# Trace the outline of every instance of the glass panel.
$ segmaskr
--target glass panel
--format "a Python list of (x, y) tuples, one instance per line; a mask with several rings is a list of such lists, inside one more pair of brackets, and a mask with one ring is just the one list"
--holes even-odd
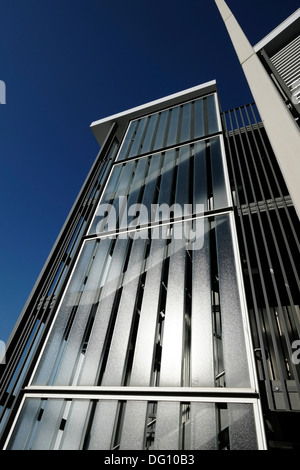
[[(93, 252), (91, 259), (92, 263), (88, 272), (88, 275), (85, 281), (85, 292), (93, 291), (95, 297), (95, 301), (99, 291), (100, 287), (104, 285), (105, 279), (105, 274), (109, 260), (109, 254), (113, 241), (108, 238), (102, 238), (101, 240), (97, 240), (92, 243), (95, 243), (95, 249)], [(86, 243), (91, 243), (90, 241)]]
[(213, 191), (214, 209), (217, 209), (229, 206), (226, 189), (224, 171), (220, 142), (220, 138), (210, 139), (211, 155), (211, 163), (212, 175)]
[[(171, 204), (171, 199), (173, 182), (173, 178), (176, 159), (176, 150), (172, 150), (165, 153), (162, 169), (163, 171), (160, 184), (159, 191), (158, 201), (158, 205), (163, 207), (158, 207), (155, 216), (155, 221), (161, 220), (170, 219), (170, 215), (169, 208)], [(165, 206), (161, 205), (165, 204)]]
[(7, 450), (26, 450), (31, 448), (32, 438), (34, 438), (36, 431), (36, 422), (39, 412), (41, 404), (41, 400), (39, 398), (35, 399), (26, 400), (23, 407), (11, 438), (8, 445)]
[[(184, 146), (177, 149), (167, 151), (164, 155), (158, 154), (151, 157), (136, 160), (123, 165), (117, 165), (111, 175), (112, 181), (108, 185), (98, 207), (90, 233), (99, 233), (104, 230), (115, 230), (119, 215), (121, 216), (120, 227), (124, 228), (129, 225), (133, 226), (139, 223), (147, 223), (152, 216), (152, 221), (165, 220), (171, 218), (170, 209), (175, 202), (174, 217), (181, 216), (184, 212), (191, 213), (192, 208), (187, 209), (188, 204), (194, 203), (193, 210), (200, 213), (212, 207), (208, 205), (208, 189), (210, 185), (206, 178), (212, 174), (212, 187), (214, 199), (214, 209), (227, 207), (229, 203), (227, 197), (223, 164), (219, 138), (208, 141), (199, 142), (192, 146)], [(190, 179), (190, 168), (193, 162), (194, 166), (193, 177), (193, 190)], [(173, 179), (175, 172), (177, 164), (177, 178), (175, 186)], [(157, 207), (156, 216), (154, 206), (155, 202), (163, 207)], [(207, 160), (209, 154), (207, 149), (210, 149), (211, 163)], [(131, 209), (131, 215), (128, 216), (126, 209)], [(109, 202), (113, 204), (109, 207), (104, 204)], [(158, 200), (155, 201), (155, 194), (158, 194)], [(175, 199), (171, 197), (175, 190)], [(108, 217), (106, 210), (111, 210)], [(193, 201), (189, 199), (193, 195)]]
[(149, 116), (149, 122), (147, 130), (143, 144), (142, 149), (142, 153), (146, 153), (151, 151), (153, 147), (153, 142), (156, 126), (158, 119), (158, 114), (154, 114), (154, 115)]
[(199, 387), (214, 387), (214, 362), (213, 339), (212, 311), (211, 298), (211, 269), (210, 246), (210, 222), (206, 219), (203, 220), (204, 226), (204, 241), (202, 249), (192, 251), (193, 260), (192, 297), (191, 332), (191, 385)]
[(139, 286), (140, 276), (145, 255), (146, 240), (138, 239), (133, 241), (127, 269), (124, 275), (122, 295), (119, 302), (118, 310), (112, 338), (105, 371), (102, 382), (103, 386), (107, 385), (114, 386), (122, 385), (126, 377), (125, 371), (126, 361), (128, 357), (130, 344), (130, 337), (133, 333), (134, 322), (133, 320), (136, 308), (137, 290)]
[(105, 228), (105, 230), (110, 230), (115, 231), (120, 221), (118, 217), (122, 218), (123, 212), (126, 207), (127, 198), (128, 191), (132, 183), (134, 176), (137, 163), (136, 161), (132, 161), (122, 165), (122, 170), (119, 177), (117, 187), (115, 188), (114, 199), (110, 202), (113, 207), (106, 207), (105, 203), (107, 199), (107, 194), (106, 192), (101, 200), (96, 214), (98, 217), (94, 218), (98, 221), (97, 222), (95, 234), (104, 231), (104, 224), (102, 220), (101, 224), (100, 222), (101, 219), (105, 220), (106, 212), (108, 210), (110, 211), (107, 220), (107, 225)]
[[(147, 171), (149, 167), (147, 158), (139, 159), (137, 165), (133, 181), (128, 191), (127, 206), (128, 209), (133, 208), (134, 205), (140, 202), (141, 191), (143, 187), (144, 179)], [(132, 223), (132, 222), (136, 217), (136, 210), (132, 216), (127, 213), (125, 218), (124, 216), (120, 224), (120, 228), (124, 228)]]
[(194, 450), (217, 450), (217, 443), (216, 416), (215, 403), (190, 403), (190, 442), (186, 442), (185, 449)]
[(47, 400), (38, 429), (32, 444), (31, 449), (34, 450), (49, 450), (54, 448), (61, 421), (63, 414), (64, 409), (65, 401), (61, 399), (56, 399), (54, 400)]
[(171, 116), (167, 141), (167, 146), (175, 145), (177, 143), (178, 139), (178, 133), (179, 115), (180, 107), (177, 106), (171, 110)]
[(206, 99), (207, 109), (208, 129), (210, 134), (220, 131), (217, 116), (216, 103), (215, 99), (215, 95), (208, 95)]
[(192, 107), (191, 103), (187, 103), (183, 105), (182, 110), (182, 120), (181, 127), (180, 142), (182, 142), (187, 141), (191, 139), (191, 115)]
[(130, 383), (131, 386), (148, 386), (157, 384), (151, 382), (153, 362), (153, 352), (155, 344), (155, 340), (157, 325), (157, 320), (159, 313), (159, 298), (161, 286), (161, 282), (163, 261), (165, 257), (166, 244), (166, 240), (163, 239), (151, 240), (151, 249), (147, 259), (145, 268), (147, 273), (146, 277), (142, 302), (138, 329), (131, 376)]
[(194, 147), (194, 210), (196, 209), (196, 205), (204, 205), (203, 210), (206, 211), (208, 210), (208, 199), (207, 176), (207, 167), (206, 162), (207, 146), (207, 142), (197, 142)]
[(137, 126), (138, 126), (138, 121), (134, 121), (130, 123), (128, 130), (126, 134), (119, 153), (118, 160), (122, 160), (127, 158), (133, 141)]
[(176, 190), (175, 201), (176, 207), (175, 205), (174, 217), (180, 217), (184, 215), (189, 215), (189, 213), (184, 206), (190, 203), (189, 196), (189, 191), (190, 181), (189, 176), (191, 152), (191, 147), (189, 146), (179, 147), (179, 153), (177, 165), (178, 165), (177, 174)]
[(181, 407), (180, 403), (172, 402), (159, 402), (157, 408), (157, 416), (155, 436), (154, 446), (154, 450), (176, 450), (181, 448), (179, 444), (180, 440), (180, 431), (181, 415), (180, 411)]
[(118, 401), (112, 400), (104, 400), (97, 403), (92, 426), (91, 429), (87, 447), (88, 450), (108, 450), (112, 448), (112, 441), (115, 424), (116, 416), (118, 408)]
[(52, 450), (56, 449), (67, 450), (141, 450), (145, 449), (150, 450), (257, 450), (258, 446), (253, 403), (210, 403), (205, 400), (197, 402), (163, 401), (147, 401), (142, 398), (138, 400), (113, 400), (97, 399), (27, 398), (6, 449), (13, 450)]
[(139, 154), (140, 152), (140, 148), (141, 148), (144, 135), (147, 123), (148, 123), (148, 118), (144, 118), (140, 120), (139, 119), (139, 124), (136, 133), (133, 144), (129, 153), (129, 157), (132, 157)]
[(72, 293), (77, 293), (82, 291), (84, 282), (88, 267), (90, 261), (92, 256), (95, 249), (95, 242), (93, 241), (84, 245), (77, 263), (68, 288), (68, 291)]
[(87, 292), (82, 295), (78, 308), (68, 335), (65, 341), (64, 349), (61, 352), (58, 365), (57, 363), (57, 370), (53, 371), (53, 377), (50, 384), (61, 385), (71, 385), (76, 377), (75, 372), (79, 361), (80, 364), (80, 359), (84, 335), (89, 317), (95, 294), (90, 292)]
[[(170, 146), (187, 141), (193, 138), (197, 139), (202, 137), (206, 134), (211, 134), (220, 131), (217, 116), (216, 104), (214, 95), (210, 95), (205, 98), (198, 99), (194, 102), (187, 103), (132, 122), (126, 135), (118, 157), (119, 161), (139, 154), (161, 149), (165, 146)], [(177, 131), (180, 122), (180, 135)], [(205, 129), (205, 117), (206, 119), (207, 129)], [(204, 118), (204, 108), (207, 112)]]
[(83, 288), (83, 284), (86, 274), (88, 266), (95, 248), (95, 241), (85, 244), (83, 248), (67, 291), (64, 297), (54, 324), (49, 340), (47, 341), (45, 349), (41, 357), (37, 371), (32, 383), (36, 385), (41, 384), (45, 385), (52, 383), (57, 371), (66, 343), (66, 336), (72, 324), (74, 308), (78, 303), (78, 297)]
[(194, 102), (194, 138), (196, 139), (204, 136), (205, 135), (204, 122), (204, 114), (203, 99), (201, 99)]
[(118, 290), (122, 285), (124, 265), (126, 261), (126, 256), (128, 245), (128, 240), (117, 239), (116, 244), (112, 244), (111, 251), (109, 255), (110, 261), (109, 265), (105, 274), (105, 282), (99, 296), (99, 301), (97, 305), (93, 327), (90, 334), (89, 340), (85, 354), (81, 375), (77, 384), (84, 385), (94, 385), (100, 380), (99, 376), (104, 360), (103, 348), (108, 347), (107, 341), (109, 341), (110, 335), (110, 330), (113, 326), (113, 308), (115, 304), (115, 300), (118, 295)]
[(155, 141), (153, 150), (157, 150), (162, 148), (164, 147), (164, 143), (166, 132), (166, 128), (169, 111), (170, 110), (167, 110), (160, 113), (160, 117)]
[(126, 195), (129, 187), (133, 179), (134, 173), (134, 171), (136, 167), (137, 162), (136, 161), (132, 161), (122, 165), (122, 172), (120, 176), (117, 189), (115, 194), (115, 198), (121, 195)]
[(147, 416), (147, 401), (127, 401), (126, 406), (121, 438), (120, 446), (120, 450), (144, 450), (145, 429), (145, 425)]
[(154, 202), (154, 197), (156, 193), (158, 185), (157, 181), (160, 175), (161, 168), (163, 160), (162, 154), (157, 154), (151, 158), (150, 162), (150, 166), (147, 177), (143, 195), (142, 204), (148, 210), (141, 212), (139, 219), (139, 223), (142, 224), (148, 223), (150, 217), (150, 221), (152, 215), (151, 206)]
[(231, 228), (228, 215), (216, 217), (216, 234), (218, 257), (219, 289), (221, 312), (223, 349), (225, 370), (226, 387), (250, 387), (250, 383), (244, 332), (243, 318), (239, 294), (239, 283), (236, 272), (235, 259), (232, 242)]
[(257, 438), (255, 428), (255, 422), (253, 406), (252, 404), (230, 403), (228, 404), (229, 422), (229, 434), (230, 450), (256, 450), (258, 447), (257, 442)]
[[(118, 165), (114, 167), (112, 172), (109, 178), (108, 183), (99, 205), (95, 214), (93, 222), (89, 231), (89, 234), (98, 233), (104, 230), (101, 226), (101, 222), (105, 214), (102, 210), (103, 206), (100, 205), (107, 204), (111, 204), (116, 196), (116, 192), (119, 182), (120, 177), (122, 173), (123, 165)], [(97, 225), (100, 224), (100, 226)]]
[(104, 280), (105, 267), (111, 243), (110, 239), (103, 239), (100, 244), (99, 240), (96, 242), (95, 249), (91, 258), (92, 264), (86, 275), (85, 289), (81, 296), (72, 327), (68, 335), (68, 339), (62, 356), (54, 382), (56, 385), (71, 384), (77, 381), (84, 355), (84, 346), (87, 328), (90, 321), (94, 306), (98, 300), (100, 287)]
[(65, 418), (66, 422), (59, 449), (64, 450), (76, 450), (80, 449), (82, 444), (88, 411), (91, 405), (89, 400), (72, 400), (70, 404), (69, 411)]
[[(160, 379), (160, 386), (182, 386), (182, 351), (183, 331), (185, 308), (184, 298), (185, 292), (185, 265), (186, 255), (185, 240), (179, 239), (180, 240), (173, 239), (170, 247), (170, 261), (165, 314), (163, 335), (162, 340), (162, 353)], [(179, 226), (182, 228), (182, 224), (176, 224)]]
[(103, 204), (104, 203), (110, 203), (115, 197), (117, 188), (119, 184), (119, 180), (123, 169), (123, 165), (118, 165), (114, 167), (112, 172), (109, 177), (107, 185), (103, 195), (101, 199)]

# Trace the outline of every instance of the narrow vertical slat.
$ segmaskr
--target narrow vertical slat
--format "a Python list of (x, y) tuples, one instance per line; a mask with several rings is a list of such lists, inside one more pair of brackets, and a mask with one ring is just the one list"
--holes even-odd
[(123, 240), (117, 239), (111, 259), (107, 276), (99, 297), (99, 303), (85, 356), (85, 360), (81, 377), (78, 383), (80, 385), (94, 385), (99, 378), (100, 370), (104, 356), (105, 341), (108, 336), (108, 329), (110, 324), (113, 306), (118, 289), (121, 287), (123, 278), (123, 269), (125, 261), (128, 240)]
[(68, 340), (54, 382), (57, 385), (69, 385), (73, 384), (75, 372), (83, 358), (82, 351), (85, 331), (93, 308), (98, 301), (101, 285), (105, 271), (105, 266), (108, 261), (108, 254), (111, 244), (111, 240), (107, 239), (103, 239), (100, 243), (96, 244), (96, 249), (93, 253), (93, 257), (90, 261), (90, 268), (88, 273), (86, 273), (87, 279), (81, 296), (72, 327), (68, 336)]
[(135, 133), (138, 126), (138, 120), (137, 120), (130, 123), (129, 124), (127, 131), (120, 150), (117, 160), (120, 161), (128, 158), (128, 155), (130, 151), (134, 138)]
[(217, 450), (217, 440), (216, 417), (215, 403), (190, 403), (190, 423), (191, 431), (190, 433), (191, 437), (189, 445), (186, 449), (195, 451), (202, 450)]
[(252, 404), (230, 403), (228, 404), (229, 426), (229, 438), (230, 450), (257, 450), (257, 437), (255, 431), (255, 422), (253, 406)]
[(165, 110), (159, 114), (159, 121), (154, 144), (153, 150), (158, 150), (164, 147), (164, 143), (166, 135), (166, 131), (167, 121), (169, 110)]
[(204, 136), (205, 132), (204, 127), (204, 114), (203, 99), (200, 99), (195, 101), (194, 106), (194, 138), (196, 139)]
[(180, 138), (180, 142), (184, 142), (190, 140), (191, 138), (191, 128), (192, 130), (191, 123), (192, 114), (191, 116), (192, 108), (192, 107), (191, 103), (187, 103), (183, 105), (182, 114), (181, 131)]
[(157, 189), (157, 184), (161, 169), (163, 160), (163, 156), (160, 154), (152, 156), (150, 161), (150, 165), (146, 179), (142, 202), (143, 207), (145, 207), (147, 211), (142, 211), (139, 218), (139, 223), (143, 224), (151, 222), (153, 214), (152, 215), (151, 205), (154, 204), (154, 199)]
[(146, 276), (138, 329), (131, 376), (130, 383), (131, 386), (148, 386), (152, 385), (152, 378), (154, 357), (157, 323), (161, 284), (162, 270), (163, 262), (165, 258), (166, 240), (162, 238), (157, 239), (152, 239), (150, 252), (145, 266)]
[(15, 427), (7, 448), (9, 450), (27, 450), (30, 446), (30, 440), (33, 436), (34, 430), (37, 425), (37, 420), (39, 412), (41, 408), (41, 398), (32, 398), (27, 400), (26, 400), (24, 404), (18, 420)]
[(212, 181), (213, 193), (214, 209), (220, 209), (229, 206), (229, 203), (226, 188), (224, 167), (223, 163), (220, 142), (220, 138), (218, 137), (210, 140), (211, 169), (212, 173)]
[(237, 278), (232, 240), (231, 229), (228, 216), (220, 216), (216, 218), (216, 235), (218, 259), (219, 288), (221, 312), (222, 334), (223, 352), (225, 368), (225, 378), (227, 387), (251, 387), (249, 374), (249, 370), (245, 342), (245, 329), (243, 323), (243, 316), (241, 310), (241, 306), (238, 288), (232, 286), (238, 286), (239, 282)]
[(213, 339), (212, 311), (211, 296), (211, 277), (210, 254), (210, 224), (208, 220), (204, 220), (204, 241), (202, 249), (192, 251), (193, 263), (192, 294), (191, 332), (191, 385), (199, 387), (214, 387), (214, 362)]
[(180, 108), (177, 106), (171, 110), (171, 115), (167, 140), (167, 146), (171, 146), (176, 144), (178, 141), (178, 134), (179, 116), (179, 112)]
[(108, 450), (112, 448), (113, 433), (114, 433), (116, 417), (118, 408), (118, 401), (114, 400), (102, 400), (97, 403), (95, 413), (93, 419), (93, 423), (90, 432), (86, 447), (89, 450)]
[(121, 438), (120, 445), (120, 450), (144, 450), (145, 431), (146, 427), (147, 409), (148, 404), (147, 401), (127, 401), (126, 406), (124, 419)]
[(197, 142), (194, 147), (194, 161), (193, 184), (193, 196), (194, 210), (196, 213), (196, 206), (199, 205), (199, 207), (203, 205), (203, 210), (207, 212), (208, 206), (208, 198), (207, 175), (206, 155), (207, 149), (207, 142)]
[(45, 349), (42, 354), (37, 370), (33, 379), (33, 384), (49, 384), (49, 380), (54, 378), (53, 374), (56, 374), (57, 362), (60, 358), (59, 355), (63, 350), (65, 346), (65, 341), (64, 337), (68, 323), (70, 320), (72, 312), (78, 301), (84, 280), (95, 246), (95, 242), (92, 242), (85, 244), (80, 257), (76, 266), (68, 288), (63, 299), (57, 316), (51, 332)]
[(129, 153), (129, 157), (132, 157), (138, 155), (142, 144), (145, 132), (147, 127), (148, 119), (146, 118), (141, 118), (143, 119), (139, 120), (139, 124), (137, 130), (132, 146)]
[(180, 442), (181, 410), (181, 406), (179, 402), (159, 402), (157, 406), (157, 417), (155, 435), (154, 446), (154, 450), (176, 450), (180, 449)]
[(149, 117), (149, 122), (143, 144), (142, 149), (142, 153), (146, 153), (151, 151), (153, 147), (153, 143), (158, 116), (159, 115), (155, 114)]
[(165, 314), (165, 321), (162, 343), (162, 356), (161, 363), (160, 386), (182, 386), (182, 381), (183, 340), (183, 335), (185, 308), (185, 278), (186, 274), (185, 270), (186, 254), (185, 240), (181, 239), (177, 240), (173, 238), (170, 247), (170, 258), (166, 305)]
[(80, 450), (85, 423), (90, 405), (89, 400), (73, 400), (70, 409), (70, 411), (67, 417), (65, 429), (64, 429), (61, 443), (59, 447), (60, 450)]
[(174, 217), (180, 217), (184, 215), (191, 215), (192, 211), (192, 206), (190, 213), (185, 213), (186, 208), (184, 206), (193, 202), (189, 200), (189, 192), (190, 176), (189, 174), (190, 170), (190, 166), (191, 150), (190, 146), (184, 146), (179, 149), (178, 154), (177, 167), (178, 165), (177, 174), (175, 200), (176, 207), (175, 205)]
[(164, 211), (160, 212), (157, 210), (154, 221), (164, 220), (168, 220), (170, 218), (169, 207), (171, 203), (173, 180), (176, 158), (176, 153), (175, 149), (170, 151), (166, 152), (162, 163), (162, 168), (161, 170), (162, 174), (160, 184), (157, 204), (167, 209), (166, 214)]
[(116, 321), (109, 351), (106, 368), (102, 381), (102, 385), (112, 386), (123, 385), (123, 381), (125, 374), (125, 368), (129, 345), (129, 340), (133, 323), (133, 317), (136, 306), (136, 300), (138, 296), (137, 290), (138, 290), (141, 272), (143, 268), (146, 243), (148, 242), (144, 239), (138, 239), (133, 241), (128, 264), (122, 283), (122, 291), (119, 303)]
[(36, 436), (30, 450), (52, 450), (54, 444), (57, 437), (57, 433), (59, 432), (60, 420), (62, 417), (63, 410), (66, 402), (62, 399), (55, 400), (48, 400), (44, 410), (42, 418)]

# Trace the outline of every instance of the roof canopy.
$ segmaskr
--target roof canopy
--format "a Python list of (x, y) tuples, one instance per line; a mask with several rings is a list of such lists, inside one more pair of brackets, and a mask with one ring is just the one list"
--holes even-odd
[(181, 102), (191, 100), (216, 91), (216, 81), (215, 80), (202, 84), (168, 96), (122, 112), (93, 122), (90, 126), (100, 146), (102, 146), (108, 132), (115, 121), (118, 125), (118, 137), (122, 136), (129, 120), (135, 119), (145, 115), (153, 113), (163, 108), (171, 107), (181, 103)]

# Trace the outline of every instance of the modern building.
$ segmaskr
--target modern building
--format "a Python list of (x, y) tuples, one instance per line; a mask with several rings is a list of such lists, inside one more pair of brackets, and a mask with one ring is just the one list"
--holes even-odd
[(299, 92), (300, 78), (300, 10), (298, 10), (256, 45), (253, 49), (224, 0), (215, 0), (219, 9), (255, 100), (262, 122), (257, 121), (251, 105), (224, 113), (224, 123), (227, 140), (227, 154), (237, 215), (238, 236), (241, 253), (248, 309), (259, 374), (260, 389), (265, 418), (268, 448), (299, 448), (298, 428), (300, 423), (299, 350), (300, 343), (299, 338), (300, 326), (299, 237), (300, 193), (298, 181), (300, 170)]
[[(299, 34), (299, 10), (265, 40), (254, 48), (252, 47), (237, 21), (224, 0), (215, 0), (225, 24), (250, 88), (277, 160), (291, 196), (297, 213), (300, 219), (300, 191), (298, 179), (298, 173), (295, 169), (299, 169), (299, 157), (300, 137), (299, 128), (293, 112), (295, 107), (299, 113), (299, 106), (290, 107), (290, 101), (298, 103), (297, 92), (300, 79), (295, 79), (299, 71), (299, 44), (296, 39)], [(267, 52), (262, 56), (260, 52), (267, 49), (272, 57), (269, 62), (273, 63), (273, 68), (268, 69), (268, 63), (261, 61), (261, 57), (267, 58)], [(280, 91), (281, 84), (288, 95), (288, 86), (294, 90), (285, 101)], [(281, 78), (276, 87), (275, 82), (281, 73)], [(278, 55), (272, 55), (276, 50)]]
[(299, 9), (288, 18), (267, 36), (256, 45), (254, 46), (254, 50), (258, 56), (273, 81), (286, 105), (297, 123), (300, 127), (300, 9)]
[[(299, 221), (293, 200), (266, 128), (254, 103), (222, 113), (215, 80), (92, 123), (91, 127), (101, 149), (25, 306), (8, 343), (0, 381), (0, 424), (2, 449), (79, 449), (160, 451), (165, 450), (241, 450), (299, 448), (300, 444), (296, 430), (299, 422), (300, 396), (298, 354), (294, 346), (300, 338), (299, 282)], [(299, 131), (293, 115), (290, 122)]]

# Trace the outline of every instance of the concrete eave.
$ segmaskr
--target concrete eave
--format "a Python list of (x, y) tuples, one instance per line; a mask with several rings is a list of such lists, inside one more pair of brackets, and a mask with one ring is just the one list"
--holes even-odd
[(91, 123), (90, 127), (99, 145), (102, 146), (107, 134), (108, 133), (113, 122), (116, 122), (118, 126), (118, 136), (121, 137), (125, 130), (128, 120), (136, 119), (144, 115), (153, 113), (163, 108), (167, 108), (179, 104), (184, 101), (188, 100), (192, 100), (197, 98), (217, 91), (216, 80), (212, 80), (203, 84), (193, 87), (177, 93), (173, 94), (167, 96), (127, 110), (98, 120)]

